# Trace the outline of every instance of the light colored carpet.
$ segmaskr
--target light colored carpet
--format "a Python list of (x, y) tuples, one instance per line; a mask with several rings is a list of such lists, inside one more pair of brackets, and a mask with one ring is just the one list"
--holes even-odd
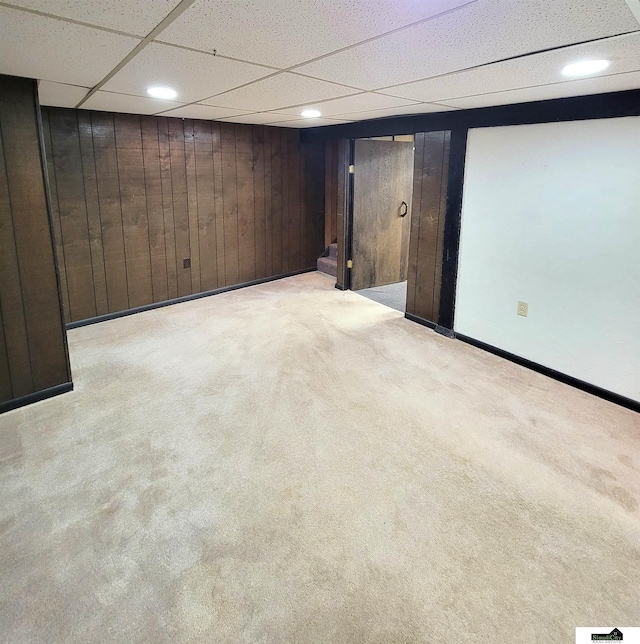
[(360, 295), (389, 307), (402, 312), (403, 314), (406, 310), (407, 290), (407, 281), (396, 283), (354, 291)]
[(69, 333), (75, 392), (0, 416), (0, 642), (573, 642), (577, 625), (640, 625), (640, 424), (638, 415), (405, 320), (402, 314), (352, 293), (337, 291), (325, 276), (308, 274), (75, 330)]

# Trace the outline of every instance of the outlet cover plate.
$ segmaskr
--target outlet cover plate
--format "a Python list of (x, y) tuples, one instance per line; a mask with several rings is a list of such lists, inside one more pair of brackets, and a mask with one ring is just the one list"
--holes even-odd
[(527, 317), (528, 315), (528, 302), (518, 301), (517, 312), (518, 315), (523, 317)]

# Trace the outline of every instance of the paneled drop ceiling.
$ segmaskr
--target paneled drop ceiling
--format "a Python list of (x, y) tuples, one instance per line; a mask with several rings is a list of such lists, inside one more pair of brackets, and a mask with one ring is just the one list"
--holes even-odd
[[(384, 117), (480, 107), (640, 88), (640, 0), (300, 0), (10, 0), (0, 2), (0, 73), (37, 78), (42, 105), (277, 125), (285, 127), (309, 127)], [(560, 72), (565, 65), (578, 61), (603, 58), (611, 61), (609, 68), (590, 78), (568, 79)], [(149, 98), (146, 91), (152, 85), (169, 86), (179, 93), (172, 102)], [(320, 118), (302, 119), (301, 113), (304, 108), (320, 111)]]

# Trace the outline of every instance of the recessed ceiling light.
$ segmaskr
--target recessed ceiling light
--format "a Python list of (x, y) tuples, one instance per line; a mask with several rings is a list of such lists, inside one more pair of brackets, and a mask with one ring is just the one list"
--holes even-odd
[(173, 99), (177, 97), (177, 92), (171, 88), (163, 87), (151, 87), (147, 89), (147, 93), (154, 98), (161, 99), (169, 100)]
[(317, 110), (313, 109), (306, 109), (301, 112), (301, 116), (305, 118), (316, 118), (321, 116), (321, 112)]
[(587, 60), (569, 64), (562, 69), (562, 73), (566, 76), (574, 77), (591, 75), (596, 74), (608, 68), (611, 63), (607, 60)]

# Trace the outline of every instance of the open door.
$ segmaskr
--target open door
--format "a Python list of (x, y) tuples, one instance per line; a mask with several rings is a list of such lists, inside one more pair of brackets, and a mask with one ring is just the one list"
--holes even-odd
[(410, 224), (413, 178), (413, 142), (362, 139), (355, 141), (353, 200), (353, 210), (351, 290), (357, 290), (400, 282), (407, 279)]

